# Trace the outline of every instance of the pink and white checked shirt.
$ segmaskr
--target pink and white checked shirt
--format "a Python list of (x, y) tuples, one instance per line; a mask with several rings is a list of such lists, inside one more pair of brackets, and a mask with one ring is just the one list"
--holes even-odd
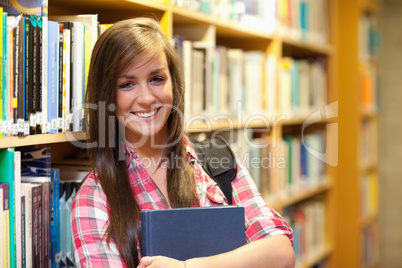
[[(127, 267), (120, 255), (116, 245), (112, 240), (107, 246), (105, 233), (108, 226), (108, 213), (109, 209), (106, 196), (103, 191), (98, 179), (92, 171), (83, 183), (74, 200), (71, 211), (72, 232), (76, 265), (80, 267)], [(268, 208), (257, 189), (247, 170), (238, 163), (237, 178), (232, 182), (233, 192), (233, 203), (245, 207), (245, 227), (247, 243), (267, 236), (285, 234), (293, 242), (293, 231), (280, 215), (272, 209)], [(147, 172), (138, 155), (134, 150), (125, 146), (126, 160), (129, 164), (128, 174), (132, 190), (136, 201), (141, 209), (168, 209), (167, 203)], [(194, 162), (194, 178), (200, 206), (214, 206), (227, 205), (226, 198), (213, 179), (205, 173), (200, 163), (196, 160), (194, 150), (186, 137), (185, 139), (188, 160)]]

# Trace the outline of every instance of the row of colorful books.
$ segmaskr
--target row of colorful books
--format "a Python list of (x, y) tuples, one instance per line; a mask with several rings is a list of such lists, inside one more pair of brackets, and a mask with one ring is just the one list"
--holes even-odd
[(251, 128), (226, 132), (222, 132), (218, 133), (229, 142), (239, 162), (246, 167), (263, 197), (268, 203), (273, 205), (308, 190), (312, 190), (322, 185), (326, 182), (325, 144), (324, 137), (322, 132), (316, 132), (304, 133), (303, 137), (299, 136), (287, 136), (282, 139), (273, 142), (263, 138)]
[(51, 17), (36, 15), (11, 15), (1, 10), (0, 14), (1, 34), (0, 43), (2, 59), (0, 63), (1, 78), (0, 115), (0, 135), (7, 136), (62, 132), (83, 130), (83, 117), (85, 86), (91, 52), (98, 35), (98, 22), (97, 15), (84, 15)]
[[(302, 114), (307, 115), (314, 110), (322, 108), (327, 102), (327, 84), (326, 63), (322, 58), (304, 59), (283, 58), (278, 65), (275, 55), (267, 55), (262, 51), (250, 51), (222, 46), (215, 46), (213, 41), (191, 41), (180, 35), (175, 35), (173, 43), (183, 60), (186, 91), (186, 103), (192, 104), (187, 106), (186, 115), (190, 117), (201, 114), (211, 117), (215, 115), (226, 114), (234, 118), (239, 118), (239, 114), (245, 118), (257, 115), (281, 114), (290, 117)], [(277, 69), (279, 73), (279, 80), (277, 84)]]
[(295, 59), (287, 57), (283, 57), (281, 63), (279, 73), (278, 111), (280, 111), (286, 115), (307, 115), (313, 111), (324, 107), (327, 103), (328, 82), (327, 75), (327, 65), (324, 58), (302, 59)]
[(0, 149), (0, 165), (2, 172), (0, 176), (1, 215), (0, 226), (2, 234), (0, 259), (2, 267), (74, 267), (74, 258), (71, 231), (70, 211), (73, 199), (80, 185), (80, 180), (64, 181), (60, 179), (60, 169), (50, 167), (50, 148), (15, 148)]
[(294, 249), (296, 257), (296, 266), (306, 260), (311, 258), (325, 246), (326, 240), (326, 232), (325, 228), (326, 224), (326, 211), (325, 202), (320, 199), (313, 199), (297, 205), (285, 208), (283, 212), (283, 216), (289, 223), (291, 225), (294, 232)]
[(197, 11), (225, 20), (233, 20), (256, 29), (261, 29), (269, 33), (279, 32), (294, 39), (313, 43), (328, 44), (328, 5), (326, 0), (315, 1), (309, 0), (223, 0), (219, 1), (205, 0), (188, 1), (184, 0), (176, 0), (172, 2), (177, 6)]

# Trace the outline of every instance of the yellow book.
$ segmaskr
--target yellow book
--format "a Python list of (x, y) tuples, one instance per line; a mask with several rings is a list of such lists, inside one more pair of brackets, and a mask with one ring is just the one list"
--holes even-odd
[(10, 235), (9, 224), (10, 220), (9, 213), (9, 190), (8, 183), (0, 183), (0, 188), (2, 191), (1, 201), (2, 205), (0, 211), (0, 217), (2, 217), (2, 230), (0, 230), (2, 234), (2, 239), (0, 242), (1, 247), (0, 248), (2, 254), (2, 260), (1, 267), (7, 268), (10, 267)]

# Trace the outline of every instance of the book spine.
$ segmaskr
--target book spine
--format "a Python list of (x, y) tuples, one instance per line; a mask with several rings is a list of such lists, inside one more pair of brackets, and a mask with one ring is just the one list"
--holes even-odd
[(41, 70), (41, 111), (40, 122), (42, 125), (42, 133), (48, 133), (50, 129), (50, 123), (48, 120), (48, 75), (49, 70), (48, 65), (48, 47), (49, 43), (48, 34), (48, 16), (41, 16), (41, 22), (42, 27), (41, 34), (41, 62), (42, 62), (40, 70)]
[(14, 111), (16, 116), (16, 133), (21, 137), (24, 133), (25, 123), (24, 100), (25, 88), (24, 83), (25, 77), (24, 79), (25, 71), (24, 65), (25, 63), (25, 40), (24, 36), (25, 32), (25, 17), (21, 17), (18, 25), (16, 29), (16, 37), (15, 64), (16, 68), (15, 69), (16, 74), (15, 77), (15, 94), (14, 94), (17, 99), (17, 109)]
[(36, 80), (36, 91), (35, 93), (36, 97), (34, 105), (35, 105), (36, 119), (36, 134), (41, 134), (43, 130), (42, 127), (43, 122), (42, 121), (42, 100), (43, 96), (42, 95), (43, 85), (42, 81), (43, 69), (43, 62), (42, 53), (43, 45), (42, 41), (43, 37), (42, 18), (41, 16), (36, 16), (36, 45), (37, 45), (36, 54), (37, 61), (36, 62), (36, 75), (32, 78)]
[(36, 97), (34, 94), (36, 87), (35, 81), (33, 77), (36, 73), (36, 44), (36, 22), (33, 18), (32, 19), (33, 15), (25, 18), (25, 80), (25, 96), (24, 100), (25, 106), (25, 124), (29, 123), (29, 134), (35, 134), (35, 129), (36, 123), (35, 117), (34, 104)]
[(63, 50), (64, 36), (64, 25), (61, 23), (59, 23), (59, 51), (58, 55), (59, 59), (59, 66), (58, 71), (59, 69), (58, 78), (58, 132), (62, 132), (63, 126), (63, 109), (62, 111), (63, 103), (63, 60), (64, 56), (63, 54), (64, 48)]
[(33, 206), (32, 201), (33, 203), (32, 196), (32, 185), (29, 183), (22, 183), (22, 187), (26, 188), (25, 189), (25, 239), (26, 257), (25, 255), (26, 262), (26, 266), (27, 268), (31, 268), (32, 266), (32, 229), (33, 223), (32, 212)]
[(25, 193), (23, 194), (21, 194), (21, 267), (24, 268), (26, 267), (26, 246), (25, 242), (26, 238), (26, 228), (25, 230), (26, 222), (26, 198)]
[(65, 223), (65, 213), (66, 195), (65, 186), (67, 183), (63, 182), (65, 183), (60, 183), (60, 192), (59, 201), (60, 221), (59, 229), (60, 239), (60, 267), (65, 267), (67, 266), (66, 261), (66, 236), (65, 232), (66, 228)]
[(49, 237), (50, 233), (50, 221), (49, 217), (50, 213), (49, 206), (49, 190), (50, 184), (49, 182), (45, 182), (43, 183), (42, 200), (43, 204), (42, 209), (43, 213), (42, 214), (42, 224), (43, 228), (42, 237), (43, 244), (42, 242), (43, 248), (43, 260), (42, 267), (47, 268), (49, 267), (49, 249), (50, 241)]
[(1, 242), (3, 246), (1, 248), (3, 254), (3, 258), (2, 263), (0, 263), (3, 267), (10, 267), (10, 234), (9, 230), (10, 226), (9, 203), (10, 202), (9, 195), (9, 185), (6, 183), (0, 183), (0, 188), (2, 188), (3, 192), (3, 204), (2, 215), (0, 215), (2, 217), (3, 221), (3, 230), (1, 230), (2, 234), (4, 234), (0, 242)]
[(2, 75), (5, 70), (5, 66), (3, 66), (3, 42), (5, 46), (5, 44), (3, 41), (3, 9), (4, 8), (0, 7), (0, 39), (1, 37), (0, 46), (0, 83), (1, 87), (0, 92), (0, 137), (4, 136), (3, 135), (3, 113), (4, 103), (3, 98), (5, 89), (3, 87), (3, 75)]
[(66, 186), (66, 195), (65, 214), (65, 234), (66, 256), (66, 260), (67, 266), (70, 266), (74, 264), (73, 254), (73, 250), (71, 230), (71, 219), (70, 215), (71, 209), (72, 204), (75, 193), (72, 182), (67, 182), (65, 186)]
[(51, 221), (50, 230), (51, 234), (50, 238), (51, 248), (51, 263), (52, 268), (56, 268), (60, 267), (60, 234), (59, 230), (60, 226), (60, 221), (59, 198), (60, 194), (59, 175), (59, 169), (52, 169), (51, 172), (51, 213), (50, 223)]
[(22, 235), (21, 231), (22, 227), (21, 210), (21, 151), (15, 151), (14, 154), (14, 192), (15, 204), (14, 208), (15, 218), (15, 241), (16, 249), (15, 247), (16, 253), (16, 263), (17, 267), (21, 267), (22, 255)]
[(32, 190), (32, 223), (33, 221), (32, 228), (32, 259), (33, 267), (40, 267), (39, 258), (39, 252), (38, 231), (38, 189), (39, 189), (38, 185), (33, 185)]
[(58, 24), (59, 23), (50, 21), (48, 23), (48, 75), (47, 88), (48, 92), (47, 103), (47, 120), (51, 127), (48, 130), (49, 133), (53, 133), (57, 132), (58, 102), (58, 78), (59, 56), (58, 57), (59, 49), (59, 41), (58, 37), (59, 33)]
[(43, 267), (44, 263), (44, 247), (43, 242), (44, 242), (43, 238), (44, 234), (43, 235), (44, 229), (43, 224), (44, 226), (43, 217), (44, 211), (43, 192), (43, 186), (40, 182), (38, 189), (38, 202), (37, 229), (37, 235), (38, 251), (39, 267)]

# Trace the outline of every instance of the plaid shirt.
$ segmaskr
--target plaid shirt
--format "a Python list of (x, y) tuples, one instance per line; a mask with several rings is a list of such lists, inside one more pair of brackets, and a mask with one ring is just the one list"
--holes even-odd
[[(83, 183), (74, 200), (71, 211), (72, 232), (76, 265), (80, 267), (127, 267), (125, 263), (120, 256), (116, 245), (113, 239), (107, 246), (105, 233), (108, 226), (108, 215), (109, 209), (106, 197), (95, 173), (91, 172)], [(232, 183), (233, 191), (233, 203), (245, 207), (245, 227), (247, 243), (267, 236), (283, 234), (288, 236), (293, 244), (293, 235), (292, 230), (280, 215), (272, 209), (268, 208), (257, 189), (247, 170), (238, 163), (237, 176)], [(125, 145), (126, 159), (129, 163), (128, 176), (135, 199), (141, 210), (160, 209), (169, 208), (167, 203), (147, 172), (137, 153)], [(200, 206), (214, 206), (227, 205), (227, 200), (215, 181), (206, 174), (197, 159), (193, 148), (185, 137), (188, 160), (194, 163), (194, 177)]]

